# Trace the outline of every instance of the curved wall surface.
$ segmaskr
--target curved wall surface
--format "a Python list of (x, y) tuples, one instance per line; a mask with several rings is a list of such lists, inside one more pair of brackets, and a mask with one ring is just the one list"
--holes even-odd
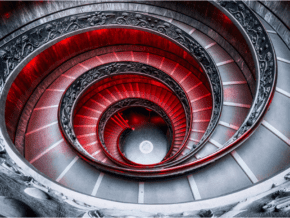
[(289, 217), (290, 199), (289, 185), (290, 159), (290, 85), (289, 2), (245, 1), (227, 2), (195, 1), (43, 1), (23, 2), (0, 2), (0, 212), (0, 216), (25, 217), (29, 216), (44, 217), (195, 217), (272, 216)]

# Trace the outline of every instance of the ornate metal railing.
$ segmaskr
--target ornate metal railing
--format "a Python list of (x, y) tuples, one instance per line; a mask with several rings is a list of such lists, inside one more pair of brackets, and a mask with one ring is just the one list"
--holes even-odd
[(277, 77), (277, 61), (275, 52), (271, 41), (265, 29), (262, 24), (253, 12), (241, 1), (217, 1), (212, 3), (215, 5), (227, 15), (228, 15), (241, 31), (250, 46), (256, 68), (256, 93), (250, 109), (246, 118), (242, 124), (232, 137), (225, 143), (221, 149), (214, 153), (195, 162), (203, 165), (209, 160), (211, 162), (235, 149), (253, 133), (259, 125), (269, 106), (274, 95)]
[[(169, 75), (154, 67), (145, 64), (134, 62), (116, 62), (102, 65), (90, 70), (80, 76), (69, 86), (61, 99), (59, 113), (60, 125), (64, 135), (71, 144), (76, 150), (84, 155), (89, 155), (87, 153), (77, 139), (73, 129), (73, 114), (78, 101), (88, 88), (105, 78), (116, 75), (125, 74), (138, 74), (148, 76), (160, 81), (169, 87), (179, 100), (183, 108), (186, 118), (186, 131), (185, 136), (190, 132), (192, 116), (191, 113), (191, 107), (187, 96), (178, 83), (172, 79)], [(115, 110), (119, 109), (120, 104), (115, 104), (108, 107), (105, 114), (102, 115), (98, 125), (99, 139), (105, 149), (106, 147), (103, 136), (104, 126), (107, 121)], [(165, 114), (161, 108), (152, 102), (141, 99), (139, 101), (128, 99), (119, 102), (122, 106), (126, 107), (126, 104), (143, 104), (156, 109), (159, 114), (164, 117), (166, 122), (171, 126), (170, 118)], [(173, 155), (170, 159), (174, 159)], [(181, 150), (183, 145), (181, 145), (180, 150)]]
[[(177, 166), (168, 169), (168, 172), (177, 169), (185, 168), (184, 172), (196, 169), (206, 165), (212, 162), (234, 150), (252, 134), (253, 134), (259, 125), (269, 106), (274, 95), (277, 77), (277, 61), (275, 52), (271, 41), (262, 24), (253, 12), (241, 1), (236, 2), (232, 1), (218, 1), (212, 3), (222, 10), (227, 15), (228, 15), (241, 31), (245, 37), (250, 47), (256, 68), (256, 76), (257, 80), (256, 89), (256, 93), (250, 109), (246, 118), (242, 124), (232, 137), (224, 144), (222, 148), (207, 156), (191, 162), (183, 163), (181, 167)], [(171, 163), (174, 164), (188, 161), (189, 159), (195, 152), (192, 153), (181, 159)]]
[[(213, 105), (212, 116), (208, 127), (203, 137), (200, 142), (199, 147), (203, 146), (213, 131), (218, 122), (221, 113), (222, 105), (222, 87), (219, 73), (211, 57), (202, 46), (187, 33), (173, 25), (151, 16), (130, 12), (110, 11), (104, 12), (93, 12), (83, 13), (54, 20), (29, 30), (13, 39), (0, 48), (0, 92), (3, 93), (3, 89), (10, 86), (12, 81), (7, 86), (7, 81), (12, 74), (15, 79), (14, 71), (19, 72), (18, 66), (21, 66), (32, 57), (34, 53), (38, 53), (44, 48), (61, 39), (78, 33), (95, 29), (110, 27), (125, 28), (131, 28), (150, 31), (170, 39), (178, 44), (191, 54), (197, 60), (204, 71), (210, 83), (213, 101)], [(197, 149), (193, 148), (189, 155), (192, 155)]]
[(249, 135), (249, 131), (258, 123), (268, 107), (272, 97), (274, 93), (277, 74), (276, 72), (277, 70), (276, 55), (271, 41), (261, 23), (252, 11), (242, 2), (235, 2), (219, 1), (218, 3), (225, 12), (235, 21), (245, 34), (247, 40), (252, 48), (253, 57), (255, 58), (256, 68), (257, 83), (256, 90), (256, 94), (250, 110), (247, 117), (242, 124), (239, 129), (234, 135), (225, 145), (228, 145), (234, 142), (239, 138), (246, 134)]
[[(97, 127), (99, 141), (100, 141), (102, 145), (106, 152), (107, 156), (109, 156), (111, 160), (115, 161), (115, 159), (109, 152), (106, 145), (104, 137), (104, 133), (106, 125), (109, 119), (115, 114), (120, 111), (130, 107), (143, 107), (148, 108), (152, 110), (158, 114), (165, 122), (167, 125), (169, 133), (168, 142), (169, 145), (168, 152), (172, 152), (172, 142), (174, 142), (174, 131), (175, 133), (173, 126), (174, 126), (170, 118), (162, 108), (153, 102), (145, 99), (139, 98), (126, 98), (128, 99), (121, 100), (115, 103), (108, 107), (105, 111), (100, 117)], [(134, 165), (139, 165), (135, 163)]]
[[(193, 165), (192, 169), (196, 169), (212, 162), (234, 150), (252, 134), (253, 134), (259, 125), (269, 106), (274, 95), (277, 76), (277, 61), (274, 49), (271, 41), (265, 29), (262, 24), (253, 12), (241, 1), (217, 1), (212, 3), (222, 10), (225, 14), (229, 16), (241, 31), (245, 37), (250, 47), (256, 68), (256, 76), (257, 80), (256, 89), (256, 93), (250, 109), (246, 118), (232, 137), (224, 144), (222, 148), (211, 154), (205, 157), (189, 163), (183, 164), (184, 168)], [(189, 160), (190, 155), (177, 161), (180, 162)]]
[[(214, 3), (237, 24), (249, 39), (248, 41), (255, 53), (255, 58), (257, 71), (257, 90), (253, 105), (246, 120), (242, 125), (238, 132), (230, 141), (230, 143), (235, 142), (236, 144), (240, 143), (250, 135), (258, 125), (259, 121), (265, 113), (273, 95), (273, 91), (275, 87), (277, 66), (275, 54), (270, 40), (260, 22), (250, 10), (245, 6), (243, 2), (218, 2)], [(82, 28), (77, 23), (78, 19), (74, 16), (50, 22), (33, 29), (10, 41), (0, 48), (0, 94), (1, 103), (5, 103), (3, 100), (8, 92), (3, 92), (8, 78), (25, 58), (46, 43), (66, 34)], [(4, 125), (1, 125), (0, 134), (0, 155), (2, 165), (23, 184), (28, 187), (35, 187), (46, 192), (55, 199), (59, 199), (62, 202), (69, 202), (69, 203), (87, 210), (96, 210), (89, 216), (101, 216), (96, 207), (90, 206), (99, 204), (91, 202), (93, 197), (86, 196), (57, 185), (28, 167), (22, 161), (15, 152), (15, 149), (11, 149), (13, 146), (7, 135)], [(97, 26), (101, 24), (106, 25), (106, 18), (111, 15), (100, 12), (86, 14), (87, 23), (86, 28)], [(61, 192), (69, 193), (73, 196), (81, 197), (79, 202), (73, 198), (67, 196)], [(268, 47), (259, 45), (261, 40), (267, 43)], [(189, 164), (179, 170), (192, 169)], [(27, 173), (25, 171), (33, 172), (33, 177)], [(20, 168), (14, 161), (22, 164)], [(4, 110), (0, 110), (3, 115)], [(177, 169), (172, 168), (173, 172)]]

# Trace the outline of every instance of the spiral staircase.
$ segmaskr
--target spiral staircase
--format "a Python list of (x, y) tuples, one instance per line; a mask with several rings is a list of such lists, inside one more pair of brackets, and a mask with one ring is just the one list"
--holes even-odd
[[(290, 76), (289, 72), (290, 62), (289, 25), (287, 19), (288, 6), (283, 9), (279, 2), (275, 3), (245, 1), (237, 2), (216, 1), (212, 2), (137, 2), (123, 1), (94, 2), (56, 2), (3, 3), (0, 46), (0, 157), (1, 161), (0, 172), (0, 216), (124, 217), (137, 216), (144, 217), (289, 216), (290, 196), (289, 186), (290, 158)], [(281, 18), (278, 10), (287, 17)]]

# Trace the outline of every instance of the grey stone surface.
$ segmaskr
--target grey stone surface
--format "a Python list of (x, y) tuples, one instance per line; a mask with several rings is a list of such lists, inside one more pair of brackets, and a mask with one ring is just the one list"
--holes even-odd
[(286, 27), (290, 28), (290, 16), (289, 12), (290, 10), (290, 6), (289, 1), (261, 1), (260, 4), (262, 4), (269, 9), (284, 23)]
[(289, 93), (290, 93), (290, 75), (289, 71), (290, 67), (290, 63), (286, 63), (281, 61), (278, 61), (278, 74), (277, 83), (277, 87)]
[(237, 131), (230, 128), (220, 125), (218, 125), (215, 130), (215, 131), (211, 137), (213, 139), (223, 145), (223, 144), (229, 140), (232, 135)]
[(222, 115), (220, 119), (220, 121), (222, 121), (236, 126), (240, 126), (244, 120), (248, 113), (249, 109), (247, 108), (238, 107), (226, 106), (224, 104)]
[[(77, 161), (65, 175), (61, 181), (59, 182), (62, 184), (72, 189), (85, 194), (90, 195), (91, 195), (100, 173), (97, 169), (91, 166), (83, 160), (81, 158), (77, 160)], [(70, 146), (66, 144), (65, 146)], [(68, 162), (66, 166), (69, 164)]]
[(0, 215), (7, 217), (22, 217), (35, 216), (35, 214), (33, 210), (28, 206), (24, 203), (18, 200), (12, 198), (1, 196), (0, 197)]
[(104, 178), (103, 178), (97, 193), (96, 195), (97, 197), (109, 200), (117, 201), (122, 202), (126, 202), (137, 203), (138, 201), (138, 191), (139, 189), (138, 182), (134, 181), (126, 180), (105, 174)]
[(269, 33), (269, 35), (273, 43), (275, 49), (276, 55), (276, 56), (287, 60), (290, 61), (290, 50), (283, 41), (280, 37), (279, 35), (271, 33)]
[(196, 156), (197, 158), (201, 158), (211, 154), (217, 151), (218, 149), (217, 147), (212, 144), (208, 142), (207, 142), (202, 149), (198, 152)]
[[(276, 174), (283, 169), (289, 167), (290, 163), (290, 147), (284, 142), (270, 131), (263, 126), (260, 126), (256, 131), (254, 135), (249, 138), (245, 144), (237, 149), (238, 153), (241, 157), (257, 178), (260, 181), (264, 179), (272, 176)], [(257, 159), (259, 161), (257, 164)]]
[[(285, 5), (281, 5), (283, 1), (262, 1), (264, 2), (256, 1), (252, 1), (246, 0), (248, 1), (243, 1), (251, 8), (263, 19), (274, 29), (283, 40), (290, 49), (290, 36), (289, 23), (289, 19), (286, 18), (289, 17), (289, 10), (287, 13), (287, 7), (285, 7)], [(285, 1), (285, 4), (290, 3), (287, 1)]]
[(289, 110), (290, 106), (290, 99), (284, 95), (276, 91), (274, 97), (270, 106), (270, 110), (267, 113), (264, 119), (268, 122), (284, 135), (288, 138), (290, 138), (290, 114)]
[(45, 200), (49, 198), (47, 194), (44, 192), (36, 188), (27, 188), (23, 191), (30, 196), (32, 196), (32, 197), (40, 199)]
[(0, 215), (8, 217), (53, 217), (78, 216), (83, 212), (71, 206), (51, 196), (49, 199), (40, 199), (29, 196), (24, 191), (25, 188), (29, 187), (22, 182), (23, 178), (14, 174), (12, 174), (6, 169), (2, 166), (0, 166)]
[[(110, 197), (106, 196), (108, 199), (111, 199), (119, 201), (123, 195), (126, 195), (126, 200), (129, 202), (136, 202), (136, 200), (131, 200), (136, 198), (137, 188), (136, 189), (137, 186), (135, 182), (132, 186), (134, 190), (134, 192), (132, 191), (131, 193), (130, 189), (130, 185), (125, 185), (123, 186), (116, 182), (117, 184), (112, 185), (113, 187), (113, 191), (109, 193)], [(238, 176), (233, 178), (234, 181), (239, 180), (236, 182), (240, 182), (240, 186), (238, 187), (245, 187), (248, 183), (249, 182), (245, 179), (245, 175), (244, 175), (240, 177)], [(211, 181), (214, 184), (209, 188), (216, 188), (221, 188), (219, 187), (215, 186), (214, 182), (218, 184), (222, 184), (223, 180), (221, 179), (216, 179), (216, 181), (213, 181), (214, 179), (206, 181), (208, 185), (211, 185)], [(213, 192), (211, 190), (207, 191), (208, 190), (203, 189), (204, 196), (213, 196)], [(228, 171), (230, 172), (237, 171), (241, 172), (241, 169), (237, 168), (238, 169), (232, 169)], [(238, 188), (236, 187), (230, 186), (230, 191), (236, 190)], [(130, 190), (127, 192), (122, 192), (118, 189), (120, 188), (120, 189), (124, 188), (126, 190)], [(204, 179), (205, 178), (200, 177), (200, 183), (202, 183)], [(114, 183), (113, 182), (109, 183), (111, 182), (106, 181), (105, 185)], [(222, 185), (221, 190), (226, 190), (225, 186), (223, 186)], [(112, 197), (116, 192), (118, 197), (115, 197), (117, 198)], [(213, 175), (208, 175), (204, 177), (209, 178)], [(184, 197), (185, 199), (185, 195), (181, 195), (182, 197), (179, 197), (183, 200), (182, 198)], [(167, 16), (171, 16), (173, 15), (167, 14), (163, 14)], [(90, 183), (93, 184), (93, 178)], [(103, 196), (105, 196), (106, 195), (104, 191)], [(92, 186), (92, 184), (88, 189), (89, 190)], [(81, 180), (80, 179), (79, 184), (81, 184)], [(125, 184), (122, 182), (120, 182), (120, 184)], [(75, 10), (71, 10), (72, 13)], [(68, 179), (69, 182), (72, 179)], [(52, 8), (48, 10), (53, 10)], [(224, 182), (226, 186), (227, 183)], [(109, 189), (111, 187), (108, 185)], [(185, 193), (189, 193), (191, 192), (187, 192)], [(130, 193), (127, 195), (125, 194)], [(79, 10), (82, 11), (82, 9)], [(190, 199), (190, 197), (187, 198)], [(184, 184), (186, 183), (185, 181)], [(85, 191), (88, 192), (87, 190)]]
[(251, 185), (252, 183), (240, 167), (230, 155), (228, 155), (217, 161), (203, 169), (193, 174), (193, 176), (198, 187), (202, 199), (210, 198), (215, 197), (241, 189)]
[(145, 182), (145, 191), (144, 195), (145, 199), (144, 199), (146, 204), (170, 203), (174, 203), (189, 202), (194, 200), (189, 184), (186, 177), (182, 177), (182, 178), (173, 179), (164, 181), (154, 182)]

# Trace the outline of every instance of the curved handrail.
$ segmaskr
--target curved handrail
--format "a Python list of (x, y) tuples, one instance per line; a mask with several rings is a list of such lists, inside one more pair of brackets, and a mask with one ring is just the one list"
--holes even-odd
[[(104, 137), (104, 132), (107, 123), (112, 116), (122, 110), (132, 107), (143, 107), (148, 108), (152, 110), (160, 116), (164, 120), (167, 125), (169, 132), (169, 142), (168, 140), (169, 148), (166, 156), (168, 156), (170, 152), (172, 152), (173, 147), (172, 143), (174, 142), (175, 138), (175, 128), (174, 130), (173, 125), (172, 121), (168, 115), (160, 106), (153, 102), (149, 100), (142, 98), (125, 98), (127, 99), (120, 100), (116, 102), (111, 105), (100, 115), (100, 120), (99, 118), (97, 126), (98, 132), (98, 138), (105, 152), (110, 159), (119, 163), (119, 161), (114, 158), (109, 152), (106, 145)], [(137, 166), (143, 167), (147, 167), (149, 165), (134, 163), (136, 162), (131, 161), (124, 156), (120, 150), (119, 143), (117, 146), (120, 154), (122, 158), (126, 160), (126, 162), (130, 163), (132, 167)], [(164, 158), (162, 162), (166, 160)]]
[[(73, 128), (73, 114), (78, 101), (86, 91), (90, 87), (105, 78), (112, 76), (123, 74), (138, 74), (151, 77), (165, 84), (176, 95), (183, 107), (187, 121), (186, 132), (185, 136), (187, 136), (191, 127), (190, 121), (191, 119), (191, 106), (186, 94), (177, 82), (176, 82), (168, 75), (162, 71), (154, 67), (145, 64), (134, 62), (115, 62), (107, 64), (101, 65), (86, 72), (77, 78), (75, 80), (66, 90), (63, 95), (59, 105), (59, 120), (60, 126), (65, 137), (76, 150), (86, 157), (87, 160), (96, 161), (82, 146), (77, 139), (76, 135)], [(166, 162), (171, 160), (179, 154), (180, 150), (184, 147), (186, 140), (183, 143), (180, 147), (179, 151), (161, 163)], [(99, 132), (104, 129), (105, 122), (98, 122)], [(99, 133), (99, 139), (104, 148), (106, 148), (102, 134)], [(124, 164), (120, 163), (116, 160), (120, 166)], [(101, 162), (97, 164), (106, 165)], [(134, 167), (142, 167), (141, 166), (131, 166)], [(106, 154), (108, 152), (104, 150)], [(155, 165), (151, 167), (157, 167)]]
[[(36, 176), (39, 181), (45, 181), (46, 186), (48, 189), (52, 188), (64, 193), (73, 197), (79, 200), (98, 207), (107, 207), (108, 202), (112, 205), (117, 208), (124, 208), (132, 210), (132, 209), (141, 208), (148, 211), (158, 211), (156, 206), (152, 205), (129, 204), (124, 204), (116, 202), (102, 201), (93, 197), (73, 191), (44, 177), (40, 174)], [(204, 210), (204, 205), (211, 205), (211, 207), (217, 207), (221, 205), (228, 204), (232, 204), (234, 198), (236, 202), (237, 201), (242, 200), (246, 198), (250, 195), (256, 194), (268, 190), (272, 186), (273, 182), (278, 180), (279, 182), (283, 181), (284, 174), (288, 173), (289, 169), (280, 173), (279, 173), (270, 179), (261, 183), (259, 183), (252, 187), (242, 191), (239, 191), (237, 195), (229, 195), (220, 197), (216, 199), (212, 199), (206, 200), (202, 207)], [(175, 213), (180, 212), (184, 212), (188, 208), (192, 208), (201, 209), (201, 201), (190, 202), (192, 203), (178, 204), (174, 204), (162, 205), (158, 208), (164, 211), (170, 210)], [(6, 149), (9, 154), (12, 154), (12, 158), (17, 162), (21, 162), (22, 164), (22, 159), (16, 154), (15, 149), (11, 148), (12, 142), (8, 138), (7, 133), (2, 133), (0, 129), (0, 153), (5, 150), (5, 146), (7, 147)], [(22, 165), (26, 171), (35, 174), (35, 170), (27, 167), (26, 165), (29, 165), (27, 161), (24, 161)], [(1, 77), (0, 83), (0, 87), (4, 87), (6, 81)]]
[[(228, 150), (227, 153), (233, 150), (252, 135), (259, 125), (269, 106), (274, 95), (277, 78), (277, 60), (274, 48), (270, 39), (266, 32), (266, 31), (262, 24), (253, 12), (241, 1), (237, 2), (217, 1), (219, 2), (211, 2), (229, 16), (232, 21), (237, 24), (237, 25), (244, 35), (251, 48), (251, 51), (255, 60), (256, 72), (257, 80), (256, 93), (251, 107), (246, 118), (242, 124), (232, 137), (223, 145), (223, 148), (214, 153), (219, 153), (223, 150)], [(212, 154), (204, 159), (213, 158)]]
[[(196, 58), (203, 69), (206, 73), (207, 78), (209, 79), (213, 97), (213, 105), (212, 118), (206, 131), (197, 148), (201, 148), (212, 133), (219, 120), (222, 107), (222, 87), (218, 70), (209, 54), (189, 35), (175, 26), (157, 18), (130, 12), (92, 12), (79, 14), (58, 19), (39, 26), (26, 32), (5, 44), (0, 50), (2, 76), (0, 76), (0, 91), (2, 91), (5, 85), (7, 78), (13, 74), (13, 72), (22, 61), (46, 44), (65, 35), (90, 29), (91, 28), (106, 26), (109, 28), (114, 27), (131, 27), (147, 31), (151, 31), (168, 38), (187, 50), (192, 56)], [(189, 155), (199, 150), (193, 147), (193, 151)]]
[(277, 80), (277, 59), (273, 45), (262, 24), (256, 16), (243, 2), (225, 1), (219, 1), (217, 2), (211, 2), (228, 15), (233, 22), (237, 25), (245, 37), (250, 47), (254, 60), (256, 68), (256, 74), (257, 80), (256, 93), (251, 107), (245, 120), (233, 136), (219, 149), (213, 153), (205, 157), (199, 159), (192, 162), (186, 163), (181, 166), (174, 167), (171, 169), (166, 170), (170, 175), (170, 171), (175, 172), (172, 170), (180, 170), (185, 173), (199, 168), (211, 163), (224, 156), (235, 149), (251, 136), (258, 127), (267, 111), (275, 92), (275, 88)]
[(256, 93), (251, 107), (245, 120), (233, 136), (225, 143), (223, 147), (219, 149), (215, 152), (205, 157), (199, 159), (192, 162), (186, 163), (180, 166), (175, 166), (164, 170), (166, 173), (174, 175), (174, 170), (179, 170), (184, 173), (192, 171), (211, 163), (231, 152), (235, 149), (251, 136), (258, 127), (266, 113), (269, 107), (275, 92), (275, 88), (277, 80), (277, 59), (273, 45), (262, 24), (253, 12), (241, 1), (237, 2), (231, 1), (232, 2), (221, 1), (216, 2), (210, 2), (214, 4), (229, 16), (232, 21), (237, 24), (238, 27), (245, 37), (250, 47), (255, 62), (257, 79)]

